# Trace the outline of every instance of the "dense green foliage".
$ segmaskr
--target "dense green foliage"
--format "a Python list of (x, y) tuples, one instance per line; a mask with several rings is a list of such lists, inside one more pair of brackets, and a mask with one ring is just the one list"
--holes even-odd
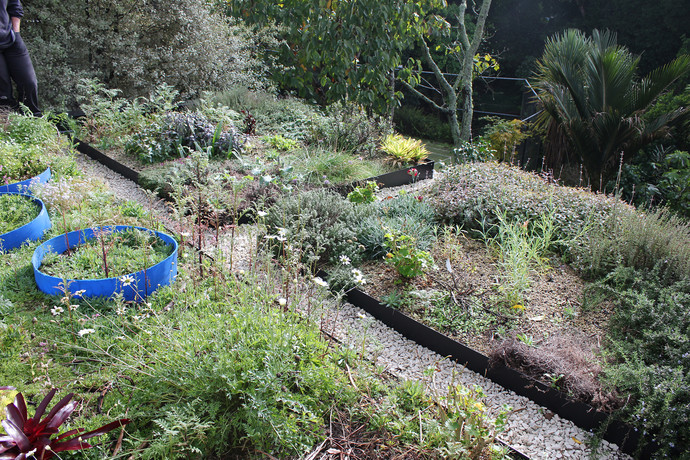
[(156, 87), (164, 82), (177, 88), (185, 99), (198, 95), (204, 90), (229, 88), (231, 86), (260, 87), (263, 70), (251, 55), (252, 37), (240, 26), (230, 23), (220, 14), (212, 13), (208, 3), (190, 0), (146, 3), (136, 1), (112, 2), (104, 0), (78, 0), (64, 5), (50, 0), (36, 0), (26, 5), (22, 31), (32, 55), (44, 104), (61, 108), (72, 106), (77, 82), (83, 78), (97, 78), (108, 86), (120, 88), (127, 97), (146, 96)]
[(273, 23), (283, 27), (281, 34), (284, 40), (278, 50), (280, 62), (285, 66), (285, 72), (274, 73), (273, 77), (285, 88), (297, 90), (299, 95), (322, 104), (351, 100), (381, 111), (387, 110), (393, 101), (400, 96), (391, 85), (391, 70), (402, 64), (402, 52), (409, 44), (413, 37), (410, 32), (425, 9), (440, 2), (426, 0), (411, 2), (400, 1), (380, 2), (373, 0), (357, 0), (353, 2), (326, 0), (315, 2), (300, 0), (292, 0), (281, 2), (247, 0), (228, 2), (229, 13), (250, 23), (262, 26)]
[(539, 121), (546, 128), (547, 159), (554, 167), (567, 162), (580, 162), (584, 165), (593, 189), (600, 190), (615, 171), (619, 160), (628, 162), (639, 148), (665, 135), (668, 126), (680, 121), (690, 114), (690, 108), (681, 108), (649, 120), (643, 117), (660, 95), (690, 70), (690, 56), (682, 56), (640, 79), (637, 75), (639, 60), (625, 48), (616, 44), (616, 34), (594, 30), (591, 38), (576, 30), (569, 30), (550, 39), (539, 62), (535, 83), (543, 113)]
[(41, 173), (50, 166), (54, 175), (72, 175), (76, 173), (76, 165), (73, 158), (73, 153), (67, 140), (58, 133), (54, 125), (45, 119), (15, 114), (6, 114), (0, 123), (0, 179), (3, 184), (18, 182), (35, 176)]
[[(0, 194), (0, 235), (7, 233), (28, 223), (39, 215), (40, 209), (31, 199), (20, 195), (12, 194)], [(0, 239), (0, 250), (1, 246), (2, 241)]]

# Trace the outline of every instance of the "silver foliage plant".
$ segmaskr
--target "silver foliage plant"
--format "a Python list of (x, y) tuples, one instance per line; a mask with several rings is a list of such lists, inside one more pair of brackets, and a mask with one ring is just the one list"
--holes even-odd
[(251, 54), (259, 37), (252, 36), (241, 24), (229, 21), (221, 12), (213, 12), (207, 3), (190, 0), (171, 2), (89, 0), (76, 0), (67, 4), (57, 4), (49, 0), (36, 0), (27, 8), (23, 31), (34, 61), (42, 97), (46, 105), (60, 107), (72, 105), (77, 82), (82, 78), (96, 78), (110, 87), (121, 88), (125, 97), (147, 96), (162, 82), (174, 86), (180, 93), (182, 99), (193, 98), (208, 90), (224, 90), (234, 86), (259, 89), (266, 86), (262, 63)]

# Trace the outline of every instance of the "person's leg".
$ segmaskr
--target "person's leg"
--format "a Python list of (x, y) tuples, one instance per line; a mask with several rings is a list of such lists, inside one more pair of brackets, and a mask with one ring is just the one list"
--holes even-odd
[(14, 44), (4, 52), (5, 61), (11, 77), (17, 85), (18, 95), (18, 100), (29, 108), (34, 115), (39, 116), (42, 114), (38, 104), (38, 88), (36, 75), (27, 49), (19, 33), (15, 34), (16, 39)]
[(4, 55), (4, 50), (0, 50), (0, 109), (13, 108), (16, 106), (16, 102), (13, 97), (12, 83), (9, 70)]

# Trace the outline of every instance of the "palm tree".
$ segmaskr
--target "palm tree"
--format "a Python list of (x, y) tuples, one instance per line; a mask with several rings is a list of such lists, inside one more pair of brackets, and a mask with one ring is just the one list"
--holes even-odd
[(593, 187), (600, 189), (611, 174), (624, 151), (630, 153), (622, 159), (630, 159), (639, 148), (667, 134), (669, 127), (690, 115), (690, 107), (685, 107), (647, 121), (643, 115), (672, 84), (690, 70), (690, 56), (684, 55), (640, 78), (636, 75), (639, 58), (632, 55), (627, 48), (617, 45), (615, 33), (594, 30), (590, 38), (578, 30), (570, 29), (547, 40), (543, 55), (537, 64), (535, 88), (543, 111), (538, 122), (546, 129), (546, 158), (550, 165), (576, 160), (583, 164)]

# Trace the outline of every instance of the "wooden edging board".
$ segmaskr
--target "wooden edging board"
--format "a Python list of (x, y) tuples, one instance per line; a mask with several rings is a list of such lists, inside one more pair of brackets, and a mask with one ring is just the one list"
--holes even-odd
[[(409, 184), (414, 182), (433, 178), (434, 166), (434, 161), (427, 162), (382, 175), (358, 181), (352, 183), (341, 187), (343, 191), (347, 192), (370, 181), (376, 182), (382, 188), (394, 187)], [(101, 163), (126, 178), (140, 184), (140, 176), (138, 172), (110, 157), (88, 144), (75, 137), (71, 138), (78, 151)], [(410, 172), (413, 168), (418, 172), (415, 178)]]
[[(653, 445), (648, 445), (639, 450), (640, 435), (630, 426), (612, 418), (610, 414), (603, 413), (584, 403), (574, 401), (562, 393), (515, 370), (505, 366), (490, 366), (488, 357), (411, 318), (398, 310), (382, 305), (379, 301), (354, 288), (346, 294), (349, 302), (365, 311), (411, 340), (443, 356), (447, 356), (471, 370), (484, 376), (498, 384), (547, 408), (562, 417), (571, 421), (582, 429), (596, 431), (604, 428), (603, 436), (607, 441), (617, 444), (623, 452), (649, 457), (655, 450)], [(357, 181), (347, 186), (350, 190), (369, 181), (375, 181), (382, 188), (399, 186), (433, 177), (434, 161), (425, 163), (361, 181)], [(78, 139), (74, 138), (77, 150), (96, 160), (134, 182), (139, 183), (139, 173), (120, 163)], [(418, 171), (417, 177), (413, 177), (409, 172), (412, 167)]]

